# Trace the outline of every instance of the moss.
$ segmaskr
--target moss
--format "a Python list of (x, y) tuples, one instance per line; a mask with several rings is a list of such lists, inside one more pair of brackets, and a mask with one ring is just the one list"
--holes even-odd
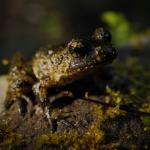
[[(136, 107), (139, 111), (146, 112), (150, 112), (150, 99), (149, 95), (150, 87), (150, 79), (149, 81), (150, 71), (149, 66), (148, 64), (144, 64), (144, 66), (138, 57), (132, 57), (130, 56), (123, 60), (119, 60), (115, 62), (114, 67), (116, 70), (118, 75), (119, 75), (123, 78), (121, 79), (127, 78), (129, 82), (129, 87), (128, 85), (127, 91), (125, 91), (122, 89), (121, 89), (114, 93), (114, 91), (108, 88), (107, 89), (108, 93), (109, 93), (112, 95), (113, 99), (116, 99), (116, 103), (118, 101), (125, 104), (132, 104), (132, 106)], [(122, 61), (122, 63), (119, 62)], [(117, 98), (116, 96), (117, 94)]]
[(116, 45), (120, 45), (119, 46), (126, 43), (133, 38), (134, 32), (134, 28), (133, 26), (127, 19), (124, 15), (118, 12), (108, 11), (106, 12), (105, 12), (100, 16), (103, 22), (106, 23), (106, 24), (111, 32), (113, 36), (113, 39)]
[(121, 62), (123, 63), (118, 62), (121, 60), (118, 60), (114, 65), (114, 66), (119, 74), (126, 77), (130, 80), (131, 84), (130, 88), (129, 89), (130, 93), (127, 94), (129, 94), (139, 96), (149, 96), (150, 84), (149, 78), (150, 74), (150, 69), (148, 64), (143, 65), (139, 58), (137, 57), (129, 57), (123, 61)]
[(116, 149), (121, 145), (118, 143), (113, 142), (115, 143), (113, 143), (112, 141), (112, 143), (101, 145), (101, 149), (108, 150)]
[(25, 142), (23, 136), (20, 134), (18, 134), (12, 131), (7, 127), (1, 126), (0, 129), (0, 149), (5, 149), (12, 150), (23, 146)]
[(66, 148), (71, 150), (86, 149), (84, 150), (89, 149), (93, 150), (99, 148), (99, 146), (101, 142), (103, 139), (103, 132), (100, 131), (97, 127), (97, 125), (93, 124), (88, 129), (83, 135), (81, 135), (76, 132), (71, 132), (67, 133), (67, 132), (62, 133), (58, 133), (48, 134), (41, 135), (37, 138), (36, 145), (36, 149), (42, 149), (42, 147), (46, 145), (52, 147), (52, 146), (59, 147), (61, 149), (66, 149)]
[(143, 103), (141, 108), (139, 109), (140, 111), (150, 113), (150, 101), (149, 96), (146, 101), (148, 102), (144, 103), (146, 102)]
[(65, 132), (60, 132), (45, 134), (40, 135), (37, 139), (36, 142), (36, 149), (41, 149), (46, 146), (51, 147), (56, 147), (59, 149), (68, 149), (72, 150), (85, 149), (92, 149), (90, 150), (98, 149), (102, 140), (103, 140), (103, 133), (100, 129), (100, 121), (101, 123), (103, 118), (102, 115), (102, 109), (100, 105), (94, 104), (93, 106), (92, 104), (93, 114), (98, 117), (97, 118), (86, 130), (83, 135), (79, 133), (75, 130), (73, 130), (69, 132), (63, 131)]
[(41, 149), (43, 145), (45, 145), (50, 144), (49, 140), (50, 140), (48, 135), (42, 134), (44, 135), (41, 135), (37, 138), (36, 149)]
[(114, 118), (119, 115), (123, 114), (124, 116), (125, 112), (121, 110), (120, 110), (118, 106), (113, 108), (111, 107), (109, 107), (105, 113), (105, 117), (104, 115), (105, 119), (110, 118)]
[(92, 106), (93, 113), (96, 117), (97, 118), (94, 123), (98, 124), (97, 125), (101, 123), (104, 118), (103, 115), (103, 109), (101, 105), (98, 105), (96, 104)]
[(121, 104), (123, 100), (123, 96), (120, 91), (116, 91), (112, 89), (108, 86), (106, 86), (106, 93), (110, 95), (108, 96), (106, 96), (105, 99), (106, 103), (110, 102), (115, 104), (113, 105), (117, 105), (116, 106)]
[(145, 126), (150, 126), (150, 116), (142, 116), (141, 118), (143, 123), (144, 123)]

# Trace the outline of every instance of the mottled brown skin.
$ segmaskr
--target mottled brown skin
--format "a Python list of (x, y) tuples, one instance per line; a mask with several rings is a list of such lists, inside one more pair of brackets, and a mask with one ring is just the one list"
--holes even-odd
[[(29, 92), (33, 91), (37, 99), (41, 102), (47, 101), (48, 97), (47, 90), (52, 87), (57, 87), (67, 85), (84, 76), (99, 66), (103, 66), (110, 63), (115, 59), (117, 54), (115, 49), (111, 46), (111, 37), (109, 33), (102, 28), (97, 28), (91, 37), (80, 39), (73, 39), (68, 43), (66, 45), (55, 48), (49, 49), (45, 48), (41, 48), (38, 52), (36, 52), (32, 60), (32, 68), (29, 72), (27, 65), (22, 62), (19, 69), (15, 63), (10, 71), (10, 84), (7, 97), (6, 106), (12, 101), (21, 101), (23, 95), (27, 96)], [(26, 99), (27, 103), (30, 101)], [(32, 77), (35, 76), (36, 80)], [(26, 83), (25, 85), (21, 84)], [(22, 108), (19, 109), (22, 110)], [(18, 69), (13, 69), (16, 68)]]

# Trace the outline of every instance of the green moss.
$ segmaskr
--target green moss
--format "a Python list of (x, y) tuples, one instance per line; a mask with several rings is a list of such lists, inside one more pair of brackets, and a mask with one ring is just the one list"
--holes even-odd
[(122, 14), (118, 12), (109, 11), (105, 12), (100, 16), (103, 22), (105, 22), (108, 26), (108, 27), (111, 32), (113, 36), (113, 39), (116, 45), (121, 45), (127, 43), (132, 38), (134, 34), (132, 33), (134, 33), (133, 26), (126, 18), (123, 14)]
[(108, 144), (102, 145), (100, 146), (102, 150), (108, 150), (117, 149), (119, 147), (119, 143), (115, 142), (117, 143), (112, 143), (114, 142)]
[(145, 126), (150, 126), (150, 116), (144, 116), (140, 118), (142, 119), (142, 123), (143, 122)]
[(84, 150), (89, 149), (93, 150), (98, 148), (100, 144), (103, 139), (103, 133), (98, 129), (96, 125), (92, 124), (89, 128), (83, 135), (80, 135), (76, 132), (71, 132), (67, 133), (67, 132), (62, 133), (58, 133), (48, 134), (40, 135), (37, 139), (36, 145), (36, 149), (42, 149), (43, 146), (46, 145), (59, 147), (61, 149), (66, 149), (66, 148), (71, 150), (86, 149)]
[(54, 147), (58, 147), (60, 149), (65, 149), (76, 150), (81, 149), (85, 150), (87, 149), (91, 150), (98, 149), (100, 144), (103, 139), (103, 133), (100, 129), (100, 121), (101, 123), (103, 118), (102, 115), (102, 110), (101, 106), (94, 104), (93, 106), (92, 104), (93, 112), (93, 113), (97, 118), (88, 128), (82, 135), (78, 133), (79, 132), (72, 130), (74, 131), (66, 132), (66, 131), (58, 133), (54, 133), (44, 134), (39, 136), (36, 141), (36, 149), (41, 149), (46, 146)]
[[(141, 111), (148, 112), (150, 112), (150, 98), (149, 94), (150, 88), (150, 82), (149, 78), (150, 76), (150, 72), (149, 65), (144, 64), (144, 66), (138, 57), (130, 57), (132, 56), (128, 57), (124, 60), (118, 60), (114, 63), (114, 67), (116, 70), (117, 74), (123, 78), (124, 78), (128, 79), (129, 83), (128, 88), (128, 92), (123, 92), (125, 91), (121, 90), (118, 92), (120, 96), (119, 96), (122, 100), (120, 101), (126, 104), (131, 103)], [(113, 97), (113, 98), (117, 99), (114, 93), (107, 89), (107, 90)], [(119, 62), (122, 61), (122, 63)]]
[(40, 135), (37, 139), (36, 149), (41, 149), (43, 145), (46, 145), (50, 144), (49, 140), (50, 140), (48, 135), (42, 134), (44, 135)]
[(0, 149), (5, 149), (12, 150), (20, 147), (23, 146), (25, 141), (24, 140), (23, 136), (20, 134), (15, 133), (5, 126), (4, 128), (4, 126), (2, 127), (1, 125), (0, 130)]
[[(107, 101), (112, 103), (113, 102), (116, 106), (121, 104), (123, 100), (123, 96), (120, 91), (116, 91), (112, 89), (108, 86), (106, 86), (106, 93), (107, 93), (110, 95), (105, 97), (105, 101), (107, 102)], [(111, 94), (111, 98), (110, 96)]]

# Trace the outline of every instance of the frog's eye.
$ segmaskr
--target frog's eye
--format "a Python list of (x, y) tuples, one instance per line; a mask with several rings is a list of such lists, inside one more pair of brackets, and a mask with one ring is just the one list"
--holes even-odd
[(85, 48), (85, 47), (81, 41), (77, 40), (75, 40), (73, 39), (69, 44), (68, 42), (68, 46), (69, 50), (73, 53), (77, 53), (76, 54), (81, 56), (85, 56), (87, 52)]
[(75, 48), (74, 51), (76, 54), (82, 57), (84, 57), (86, 54), (87, 56), (88, 50), (84, 47), (80, 48)]
[(111, 36), (110, 32), (109, 32), (103, 28), (98, 28), (98, 30), (97, 28), (92, 36), (96, 41), (106, 42), (110, 42), (111, 40)]

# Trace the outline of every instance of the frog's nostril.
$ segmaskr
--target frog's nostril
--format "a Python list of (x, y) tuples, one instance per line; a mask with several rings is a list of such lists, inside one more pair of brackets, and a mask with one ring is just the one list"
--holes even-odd
[(111, 47), (106, 47), (103, 49), (103, 53), (106, 60), (107, 58), (107, 60), (116, 58), (117, 54), (117, 52), (115, 48)]

